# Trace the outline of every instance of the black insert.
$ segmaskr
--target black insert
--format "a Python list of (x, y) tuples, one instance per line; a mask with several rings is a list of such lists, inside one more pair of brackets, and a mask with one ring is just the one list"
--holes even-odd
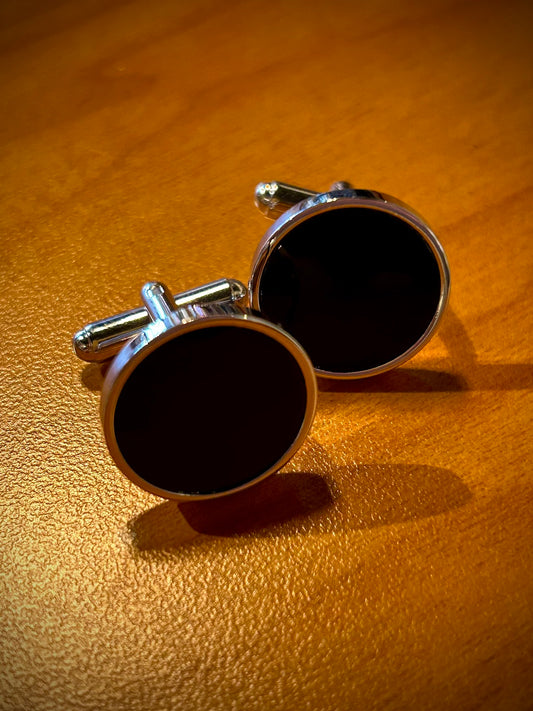
[(399, 217), (382, 211), (360, 207), (342, 207), (315, 215), (294, 227), (275, 248), (264, 269), (259, 286), (259, 300), (262, 316), (280, 325), (297, 339), (308, 353), (315, 367), (322, 370), (343, 373), (367, 370), (386, 364), (402, 354), (418, 341), (433, 319), (440, 299), (441, 277), (436, 256), (420, 233)]
[(114, 417), (115, 436), (122, 454), (133, 470), (150, 484), (174, 493), (207, 494), (230, 490), (255, 479), (276, 463), (290, 447), (299, 433), (306, 411), (307, 391), (303, 374), (293, 355), (280, 343), (263, 333), (243, 327), (227, 325), (211, 327), (182, 334), (161, 346), (145, 358), (130, 375), (119, 396)]

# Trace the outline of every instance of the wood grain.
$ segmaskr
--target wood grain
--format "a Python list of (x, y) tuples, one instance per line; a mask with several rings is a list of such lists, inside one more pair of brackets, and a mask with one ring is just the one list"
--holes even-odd
[[(11, 711), (73, 709), (146, 711), (419, 709), (524, 711), (533, 708), (533, 512), (532, 445), (533, 107), (532, 4), (525, 2), (318, 1), (190, 0), (44, 2), (4, 0), (0, 9), (0, 71), (4, 109), (0, 118), (2, 391), (2, 449), (0, 489), (0, 707)], [(86, 322), (137, 305), (143, 281), (162, 278), (176, 291), (224, 276), (247, 279), (254, 249), (267, 225), (252, 203), (254, 185), (271, 178), (322, 190), (338, 178), (398, 196), (428, 218), (449, 255), (453, 283), (450, 309), (437, 336), (410, 364), (394, 372), (358, 383), (322, 383), (317, 418), (310, 438), (281, 474), (244, 494), (215, 502), (176, 506), (138, 490), (116, 470), (106, 449), (97, 416), (102, 370), (76, 362), (70, 348), (70, 335)]]

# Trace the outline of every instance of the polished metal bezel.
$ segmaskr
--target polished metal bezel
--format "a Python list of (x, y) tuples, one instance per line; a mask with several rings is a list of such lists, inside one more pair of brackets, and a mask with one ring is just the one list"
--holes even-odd
[(440, 298), (434, 317), (423, 334), (411, 347), (398, 357), (379, 366), (365, 370), (342, 373), (315, 368), (316, 374), (326, 378), (343, 380), (363, 378), (383, 373), (402, 364), (414, 356), (431, 338), (438, 326), (443, 314), (449, 297), (450, 285), (450, 271), (445, 253), (435, 234), (419, 214), (400, 200), (385, 194), (374, 191), (350, 189), (342, 189), (314, 195), (298, 203), (279, 216), (265, 234), (257, 248), (253, 260), (249, 288), (251, 307), (257, 313), (261, 313), (260, 292), (261, 278), (267, 262), (274, 249), (293, 228), (318, 214), (342, 208), (364, 208), (377, 210), (394, 215), (405, 221), (421, 235), (428, 245), (436, 258), (441, 278)]
[[(164, 498), (186, 501), (218, 498), (247, 488), (264, 479), (279, 469), (289, 460), (302, 444), (313, 422), (317, 400), (317, 384), (312, 364), (307, 355), (295, 339), (278, 327), (260, 318), (247, 314), (222, 317), (216, 316), (203, 318), (166, 329), (162, 329), (161, 325), (155, 322), (145, 329), (122, 349), (112, 362), (103, 385), (100, 411), (106, 442), (112, 457), (119, 469), (136, 485), (151, 493)], [(174, 492), (152, 485), (134, 471), (123, 457), (116, 439), (114, 429), (114, 415), (118, 399), (123, 387), (133, 370), (151, 353), (165, 343), (189, 332), (216, 326), (228, 326), (253, 330), (266, 334), (286, 347), (301, 367), (305, 382), (307, 394), (307, 401), (305, 415), (298, 434), (291, 446), (278, 461), (267, 470), (254, 479), (230, 490), (204, 494), (190, 494), (183, 492)], [(237, 437), (239, 419), (248, 416), (247, 412), (231, 413), (227, 415), (234, 418)], [(206, 428), (206, 441), (208, 440), (209, 412), (206, 412), (206, 421), (197, 425)], [(235, 359), (246, 357), (241, 353), (235, 353)], [(254, 393), (250, 393), (251, 400)]]

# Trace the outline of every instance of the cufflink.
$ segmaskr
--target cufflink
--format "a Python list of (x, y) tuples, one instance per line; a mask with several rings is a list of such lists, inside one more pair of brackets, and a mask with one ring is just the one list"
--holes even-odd
[(220, 280), (172, 297), (166, 285), (156, 282), (146, 283), (141, 292), (144, 307), (89, 324), (73, 337), (74, 352), (85, 361), (103, 361), (115, 356), (105, 376), (101, 399), (101, 418), (108, 448), (118, 468), (140, 487), (161, 497), (186, 500), (214, 498), (243, 489), (275, 472), (294, 454), (304, 440), (313, 420), (317, 394), (316, 379), (311, 362), (296, 340), (277, 326), (251, 313), (246, 307), (246, 288), (236, 280)]
[(445, 253), (436, 236), (420, 215), (396, 198), (374, 191), (353, 189), (347, 182), (335, 183), (329, 192), (319, 193), (278, 182), (259, 183), (256, 189), (256, 204), (265, 216), (275, 221), (263, 238), (254, 256), (249, 286), (252, 309), (293, 335), (308, 353), (318, 375), (338, 379), (360, 378), (377, 374), (401, 365), (421, 349), (433, 335), (442, 317), (448, 298), (450, 283), (450, 273)]

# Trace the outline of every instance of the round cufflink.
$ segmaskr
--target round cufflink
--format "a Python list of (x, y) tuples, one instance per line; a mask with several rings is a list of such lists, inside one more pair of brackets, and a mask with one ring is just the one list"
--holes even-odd
[(247, 487), (279, 469), (298, 450), (310, 427), (315, 413), (317, 392), (315, 375), (309, 358), (294, 338), (275, 325), (250, 313), (243, 305), (246, 294), (245, 286), (234, 280), (221, 280), (173, 297), (165, 285), (155, 282), (146, 284), (141, 291), (144, 307), (87, 325), (73, 337), (75, 353), (85, 361), (102, 361), (115, 356), (106, 374), (102, 390), (101, 416), (108, 448), (117, 466), (137, 485), (161, 497), (187, 500), (218, 497)]
[(256, 204), (266, 217), (276, 220), (261, 241), (254, 257), (249, 285), (252, 309), (294, 336), (307, 352), (318, 375), (336, 379), (360, 378), (384, 372), (405, 362), (423, 347), (434, 333), (445, 309), (450, 288), (450, 273), (445, 253), (433, 231), (415, 211), (397, 199), (375, 191), (357, 190), (344, 182), (334, 184), (329, 192), (318, 193), (277, 182), (259, 184), (256, 189)]

